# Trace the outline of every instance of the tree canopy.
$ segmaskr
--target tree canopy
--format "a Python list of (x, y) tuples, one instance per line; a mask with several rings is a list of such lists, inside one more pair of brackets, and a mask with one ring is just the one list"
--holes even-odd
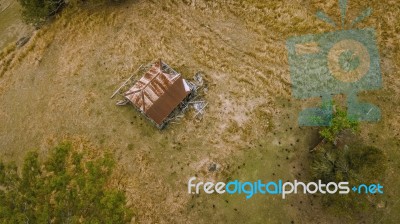
[(65, 2), (64, 0), (18, 0), (22, 7), (22, 13), (23, 17), (26, 21), (30, 23), (39, 24), (46, 20), (49, 17), (57, 13), (64, 6)]
[[(342, 148), (337, 148), (331, 144), (327, 143), (317, 151), (313, 152), (311, 164), (311, 174), (314, 180), (321, 180), (323, 183), (348, 181), (353, 186), (357, 186), (360, 184), (372, 184), (381, 183), (384, 179), (386, 167), (386, 157), (382, 150), (372, 146), (367, 146), (363, 145), (358, 142), (358, 143)], [(375, 200), (380, 198), (373, 195), (365, 195), (361, 196), (356, 194), (351, 193), (346, 195), (323, 195), (322, 200), (324, 204), (339, 212), (351, 213), (363, 211), (373, 208), (379, 201)]]
[(123, 223), (129, 222), (132, 217), (130, 209), (126, 207), (126, 198), (124, 192), (108, 187), (110, 179), (115, 162), (110, 154), (94, 160), (85, 160), (85, 154), (73, 150), (71, 144), (63, 143), (54, 148), (46, 160), (41, 161), (37, 152), (28, 152), (21, 170), (13, 163), (0, 163), (0, 223)]

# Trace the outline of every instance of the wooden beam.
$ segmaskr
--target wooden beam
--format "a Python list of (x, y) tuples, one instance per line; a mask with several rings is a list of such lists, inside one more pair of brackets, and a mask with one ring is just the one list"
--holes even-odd
[(114, 92), (110, 98), (111, 99), (119, 92), (121, 88), (125, 86), (129, 81), (130, 80), (131, 80), (134, 75), (143, 67), (143, 63), (142, 65), (139, 65), (141, 66), (137, 69), (135, 71), (121, 86)]

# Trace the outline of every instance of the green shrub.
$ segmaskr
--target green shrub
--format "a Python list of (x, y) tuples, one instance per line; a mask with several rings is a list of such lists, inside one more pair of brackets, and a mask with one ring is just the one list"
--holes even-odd
[(22, 15), (26, 22), (35, 24), (36, 25), (40, 24), (53, 15), (60, 11), (63, 6), (64, 6), (65, 2), (64, 0), (18, 0), (22, 7)]
[(342, 131), (347, 130), (356, 131), (358, 128), (358, 123), (359, 122), (348, 119), (346, 111), (341, 109), (342, 108), (337, 108), (337, 109), (332, 118), (330, 126), (326, 127), (325, 127), (319, 132), (321, 136), (329, 142), (334, 142), (336, 138)]
[(26, 157), (22, 168), (19, 172), (16, 165), (0, 163), (0, 223), (122, 223), (129, 222), (132, 216), (130, 211), (126, 206), (126, 198), (122, 191), (107, 187), (115, 163), (110, 154), (95, 160), (85, 160), (85, 154), (73, 151), (70, 144), (62, 144), (54, 148), (46, 161), (39, 161), (37, 152), (30, 152)]
[[(386, 157), (382, 150), (370, 146), (366, 146), (356, 143), (347, 147), (339, 148), (335, 147), (333, 144), (327, 143), (322, 148), (312, 153), (311, 172), (312, 178), (315, 180), (320, 180), (326, 184), (330, 182), (336, 182), (336, 183), (344, 181), (349, 182), (352, 186), (356, 186), (360, 184), (375, 184), (383, 180), (386, 167)], [(369, 207), (369, 205), (374, 204), (373, 197), (372, 195), (368, 200), (368, 197), (350, 193), (345, 195), (323, 195), (323, 200), (324, 204), (339, 211), (346, 212), (355, 212), (362, 211)]]
[(332, 146), (325, 146), (313, 154), (312, 169), (312, 175), (314, 179), (319, 179), (324, 182), (339, 181), (351, 181), (372, 182), (381, 176), (382, 173), (385, 169), (385, 158), (384, 153), (380, 149), (370, 146), (364, 146), (357, 144), (340, 149), (338, 149)]

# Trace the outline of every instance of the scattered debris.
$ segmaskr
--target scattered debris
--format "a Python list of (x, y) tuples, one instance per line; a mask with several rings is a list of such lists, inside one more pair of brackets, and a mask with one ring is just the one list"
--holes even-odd
[(194, 77), (195, 84), (200, 87), (203, 86), (204, 82), (203, 80), (203, 76), (201, 72), (197, 72)]
[(194, 118), (196, 118), (201, 120), (204, 113), (205, 109), (208, 104), (207, 102), (203, 101), (195, 101), (191, 102), (188, 102), (193, 105), (193, 107), (196, 112), (194, 116)]
[(21, 38), (16, 42), (17, 49), (18, 48), (20, 48), (26, 44), (30, 39), (31, 38), (26, 36)]
[(381, 202), (377, 203), (376, 207), (379, 209), (383, 209), (387, 207), (387, 201), (379, 201)]
[(140, 67), (126, 80), (113, 94), (110, 98), (112, 99), (119, 91), (129, 83), (134, 76), (143, 66), (144, 65), (140, 65)]
[(208, 170), (209, 172), (213, 172), (217, 171), (220, 167), (220, 165), (216, 163), (213, 162), (209, 165)]

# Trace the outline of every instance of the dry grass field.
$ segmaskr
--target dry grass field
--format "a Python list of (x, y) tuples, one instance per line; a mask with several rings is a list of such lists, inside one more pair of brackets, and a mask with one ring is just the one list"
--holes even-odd
[[(8, 44), (0, 55), (0, 155), (3, 160), (16, 160), (21, 162), (27, 150), (38, 149), (44, 156), (49, 147), (66, 139), (78, 144), (88, 142), (98, 148), (114, 150), (120, 166), (126, 171), (127, 193), (136, 215), (133, 222), (148, 223), (390, 223), (400, 223), (399, 183), (400, 153), (400, 125), (399, 120), (400, 76), (400, 6), (396, 0), (349, 1), (348, 18), (355, 18), (366, 6), (371, 6), (375, 13), (357, 27), (376, 27), (384, 86), (381, 90), (362, 93), (360, 97), (379, 106), (382, 111), (382, 120), (378, 123), (361, 125), (361, 134), (367, 143), (384, 149), (389, 158), (385, 181), (385, 194), (381, 197), (386, 206), (368, 214), (336, 215), (322, 207), (317, 197), (293, 195), (284, 201), (275, 196), (255, 196), (247, 202), (243, 196), (187, 195), (187, 180), (196, 174), (200, 179), (224, 181), (228, 178), (246, 180), (308, 180), (307, 166), (308, 151), (317, 136), (317, 128), (300, 128), (297, 124), (297, 114), (303, 108), (318, 104), (318, 100), (297, 100), (292, 98), (289, 68), (285, 43), (289, 36), (327, 32), (334, 30), (331, 26), (317, 19), (314, 14), (320, 8), (339, 23), (340, 15), (337, 1), (307, 0), (264, 1), (248, 0), (136, 0), (108, 6), (86, 6), (82, 8), (68, 8), (51, 23), (32, 33), (32, 37), (26, 45), (18, 49)], [(193, 110), (176, 124), (170, 125), (160, 132), (131, 107), (117, 107), (110, 95), (136, 68), (160, 57), (186, 78), (191, 78), (198, 70), (204, 73), (209, 85), (206, 97), (209, 105), (202, 121), (193, 120)], [(214, 162), (221, 166), (215, 173), (207, 169)], [(7, 29), (1, 29), (2, 42)]]

